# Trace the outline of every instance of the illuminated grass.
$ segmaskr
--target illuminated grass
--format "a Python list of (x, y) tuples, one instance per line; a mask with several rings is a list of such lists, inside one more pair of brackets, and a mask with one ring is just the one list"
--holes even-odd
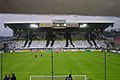
[[(54, 75), (68, 75), (70, 72), (71, 71), (73, 75), (86, 75), (88, 79), (95, 80), (104, 80), (104, 56), (103, 52), (60, 52), (58, 53), (54, 52)], [(22, 53), (18, 52), (20, 53), (5, 53), (3, 56), (3, 77), (6, 72), (8, 74), (13, 72), (16, 74), (17, 78), (17, 80), (29, 80), (29, 77), (32, 75), (51, 75), (51, 53), (49, 52), (25, 52), (27, 53), (20, 52)], [(117, 54), (107, 53), (107, 80), (120, 80), (120, 54)], [(41, 54), (43, 54), (42, 58), (41, 55)], [(36, 59), (35, 56), (35, 55), (37, 55)], [(110, 56), (110, 57), (108, 56), (109, 54)]]

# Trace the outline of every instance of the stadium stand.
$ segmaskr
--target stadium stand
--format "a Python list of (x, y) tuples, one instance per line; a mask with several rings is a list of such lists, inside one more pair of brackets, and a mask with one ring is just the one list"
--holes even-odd
[[(65, 32), (65, 30), (69, 29), (70, 33), (71, 31), (71, 36), (73, 40), (73, 44), (75, 45), (75, 48), (97, 48), (94, 45), (92, 46), (89, 45), (85, 38), (85, 33), (87, 32), (92, 33), (90, 32), (95, 32), (93, 33), (97, 36), (97, 40), (96, 38), (95, 40), (97, 44), (98, 48), (105, 47), (103, 48), (107, 47), (107, 43), (103, 40), (105, 39), (99, 39), (100, 37), (100, 35), (102, 35), (104, 30), (108, 27), (110, 26), (113, 27), (114, 23), (113, 21), (91, 21), (79, 22), (75, 22), (69, 23), (71, 22), (66, 22), (66, 20), (62, 20), (62, 23), (61, 20), (56, 20), (56, 21), (51, 23), (35, 22), (5, 22), (4, 25), (12, 29), (13, 30), (13, 34), (14, 40), (8, 45), (10, 49), (25, 49), (36, 48), (40, 49), (43, 48), (47, 48), (45, 47), (46, 43), (46, 34), (49, 30), (53, 30), (51, 31), (56, 35), (57, 39), (54, 44), (53, 47), (54, 48), (74, 48), (74, 47), (70, 45), (67, 47), (65, 47), (65, 43), (66, 44), (64, 36), (63, 36)], [(30, 33), (34, 32), (35, 32), (36, 38), (37, 39), (33, 40), (30, 46), (31, 47), (28, 47), (28, 43), (25, 47), (21, 47), (24, 46), (25, 40), (25, 35), (29, 35), (28, 38), (29, 36), (30, 38)], [(47, 47), (50, 48), (50, 45)]]
[[(76, 47), (74, 48), (90, 48), (88, 47), (94, 48), (96, 47), (94, 46), (91, 47), (88, 43), (86, 42), (88, 41), (83, 40), (85, 41), (81, 40), (76, 40), (78, 41), (73, 41), (73, 42)], [(46, 41), (45, 40), (43, 41), (44, 40), (40, 41), (35, 40), (35, 42), (34, 40), (29, 48), (41, 48), (45, 48)], [(13, 41), (13, 44), (10, 44), (9, 47), (11, 46), (12, 47), (13, 46), (17, 49), (22, 49), (22, 45), (23, 46), (25, 41)], [(65, 41), (61, 41), (57, 40), (57, 42), (56, 40), (53, 46), (53, 48), (64, 48), (65, 45)], [(98, 40), (100, 41), (96, 40), (97, 44), (99, 48), (102, 47), (107, 47), (104, 45), (106, 45), (103, 40)], [(67, 48), (73, 48), (70, 44)], [(27, 46), (24, 48), (28, 48)], [(48, 47), (50, 47), (49, 45)]]

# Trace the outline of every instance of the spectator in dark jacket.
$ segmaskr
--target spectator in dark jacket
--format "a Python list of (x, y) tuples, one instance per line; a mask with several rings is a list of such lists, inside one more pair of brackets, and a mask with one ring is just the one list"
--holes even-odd
[(17, 80), (15, 74), (13, 72), (11, 80)]
[(9, 74), (7, 78), (7, 80), (11, 80), (11, 75)]

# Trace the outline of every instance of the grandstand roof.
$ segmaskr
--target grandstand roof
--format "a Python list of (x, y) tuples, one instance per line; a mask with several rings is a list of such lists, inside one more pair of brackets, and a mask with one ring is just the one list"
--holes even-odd
[[(113, 27), (114, 23), (113, 21), (80, 21), (76, 22), (66, 22), (67, 25), (67, 23), (74, 24), (74, 23), (79, 25), (77, 27), (73, 25), (72, 27), (71, 25), (70, 28), (82, 28), (84, 27), (80, 27), (80, 25), (87, 24), (87, 26), (85, 27), (83, 28), (95, 28), (102, 29), (103, 30), (110, 26)], [(51, 25), (50, 24), (49, 28), (53, 28), (52, 27), (52, 22), (45, 22), (41, 21), (43, 22), (37, 21), (28, 21), (24, 22), (26, 21), (22, 22), (23, 21), (19, 22), (21, 21), (17, 22), (6, 22), (4, 23), (5, 27), (8, 27), (14, 30), (15, 29), (21, 29), (30, 28), (30, 25), (33, 24), (37, 24), (38, 26), (38, 28), (46, 28), (47, 26), (40, 27), (39, 25), (42, 23), (44, 24), (45, 23), (50, 23)], [(69, 26), (67, 26), (68, 27), (69, 29)]]
[(71, 15), (69, 14), (81, 15), (98, 16), (120, 16), (120, 0), (11, 0), (13, 1), (9, 0), (0, 0), (0, 13), (10, 13), (27, 14), (55, 14), (66, 15), (64, 14)]

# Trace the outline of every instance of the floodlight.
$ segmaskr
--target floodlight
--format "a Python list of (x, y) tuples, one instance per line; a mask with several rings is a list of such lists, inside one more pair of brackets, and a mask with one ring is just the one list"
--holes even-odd
[(87, 24), (83, 24), (84, 27), (87, 27)]
[(60, 26), (58, 23), (57, 26)]
[(66, 26), (65, 22), (64, 25), (65, 26)]
[(81, 24), (80, 27), (83, 28), (87, 27), (87, 24)]
[(38, 25), (36, 24), (30, 24), (30, 27), (33, 28), (38, 28)]

